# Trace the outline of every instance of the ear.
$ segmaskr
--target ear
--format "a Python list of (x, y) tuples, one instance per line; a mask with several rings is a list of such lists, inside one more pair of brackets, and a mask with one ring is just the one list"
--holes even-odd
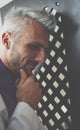
[(2, 34), (2, 42), (7, 49), (11, 48), (10, 47), (11, 41), (11, 34), (7, 32), (6, 32)]

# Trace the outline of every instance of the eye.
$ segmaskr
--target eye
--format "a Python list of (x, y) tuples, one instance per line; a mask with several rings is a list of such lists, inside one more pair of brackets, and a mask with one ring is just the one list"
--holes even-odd
[(36, 44), (31, 44), (30, 43), (29, 48), (36, 51), (40, 49), (42, 47), (40, 45)]

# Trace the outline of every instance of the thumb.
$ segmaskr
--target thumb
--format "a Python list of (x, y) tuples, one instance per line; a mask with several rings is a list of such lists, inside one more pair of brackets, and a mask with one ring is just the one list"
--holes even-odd
[(21, 80), (19, 81), (23, 82), (27, 79), (27, 75), (25, 71), (22, 69), (20, 69), (20, 72)]

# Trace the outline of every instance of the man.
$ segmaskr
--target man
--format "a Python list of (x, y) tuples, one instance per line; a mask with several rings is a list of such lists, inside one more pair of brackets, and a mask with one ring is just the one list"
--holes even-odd
[[(37, 105), (41, 99), (42, 97), (42, 91), (38, 82), (34, 80), (36, 78), (32, 75), (32, 71), (39, 63), (43, 63), (45, 60), (45, 52), (49, 45), (48, 46), (50, 31), (51, 33), (54, 29), (55, 25), (55, 20), (53, 16), (49, 14), (45, 11), (41, 10), (38, 11), (29, 9), (30, 10), (23, 8), (14, 8), (9, 11), (5, 17), (4, 22), (2, 26), (1, 33), (1, 40), (0, 61), (0, 130), (44, 130), (44, 128), (38, 117), (35, 113), (34, 111), (37, 107)], [(18, 78), (20, 80), (17, 82)]]

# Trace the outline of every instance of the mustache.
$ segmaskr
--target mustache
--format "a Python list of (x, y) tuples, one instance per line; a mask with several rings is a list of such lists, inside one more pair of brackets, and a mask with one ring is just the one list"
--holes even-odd
[(24, 68), (28, 65), (30, 64), (31, 65), (35, 67), (36, 67), (39, 63), (35, 61), (28, 61), (24, 66)]

